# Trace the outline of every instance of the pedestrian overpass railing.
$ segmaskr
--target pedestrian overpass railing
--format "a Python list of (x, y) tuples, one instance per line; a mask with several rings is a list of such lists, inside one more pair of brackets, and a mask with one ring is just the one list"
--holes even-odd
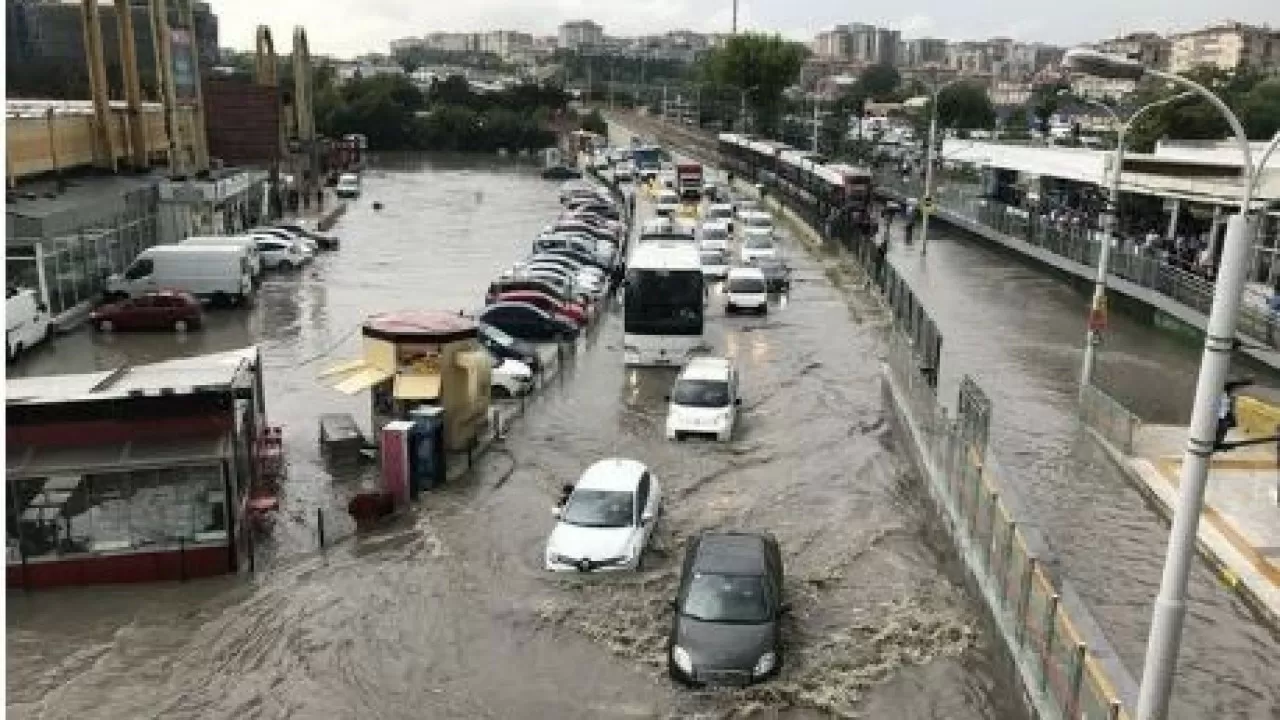
[[(1103, 240), (1090, 228), (1078, 226), (1063, 226), (1045, 221), (1036, 214), (980, 195), (976, 184), (960, 182), (935, 188), (934, 197), (939, 208), (1014, 239), (1020, 240), (1090, 268), (1096, 267)], [(1154, 291), (1205, 316), (1211, 310), (1214, 284), (1204, 278), (1152, 256), (1131, 252), (1117, 252), (1109, 258), (1109, 274)], [(1257, 289), (1247, 288), (1241, 305), (1238, 324), (1238, 334), (1280, 350), (1280, 332), (1275, 332), (1277, 322), (1268, 308), (1268, 297)], [(879, 173), (876, 180), (880, 185), (914, 197), (921, 197), (923, 184), (916, 178), (905, 179), (896, 173)]]
[[(1132, 717), (1118, 689), (1135, 686), (1076, 594), (1052, 579), (1047, 548), (1013, 498), (1002, 490), (1008, 487), (986, 454), (987, 427), (992, 407), (973, 379), (965, 377), (954, 418), (939, 401), (931, 378), (920, 372), (919, 354), (908, 336), (897, 330), (892, 332), (886, 372), (907, 417), (905, 423), (919, 451), (927, 485), (1021, 676), (1028, 699), (1039, 716), (1061, 720), (1116, 720)], [(1081, 631), (1082, 626), (1096, 629), (1090, 634)]]

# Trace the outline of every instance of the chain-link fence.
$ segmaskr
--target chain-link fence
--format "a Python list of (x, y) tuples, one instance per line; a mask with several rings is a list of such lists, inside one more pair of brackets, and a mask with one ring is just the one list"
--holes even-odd
[(1129, 717), (1115, 688), (1133, 683), (1115, 663), (1101, 660), (1115, 657), (1108, 647), (1090, 647), (1070, 614), (1088, 614), (1079, 606), (1069, 611), (1063, 601), (1064, 593), (1044, 569), (1049, 559), (1037, 555), (1001, 489), (1006, 486), (986, 458), (985, 442), (992, 406), (972, 378), (963, 379), (956, 417), (951, 419), (927, 378), (920, 373), (910, 338), (894, 331), (887, 363), (895, 393), (904, 406), (905, 423), (924, 459), (926, 480), (962, 555), (1023, 678), (1026, 693), (1041, 714), (1071, 720), (1111, 720)]

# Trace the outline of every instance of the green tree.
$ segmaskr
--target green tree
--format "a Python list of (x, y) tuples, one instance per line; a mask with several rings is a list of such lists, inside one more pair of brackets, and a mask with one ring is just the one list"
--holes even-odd
[(1004, 126), (1006, 130), (1018, 132), (1023, 132), (1027, 131), (1029, 124), (1029, 116), (1025, 107), (1017, 107), (1011, 111), (1004, 121)]
[(713, 83), (731, 86), (746, 94), (746, 100), (757, 122), (757, 130), (765, 134), (776, 132), (783, 107), (783, 91), (795, 82), (808, 51), (802, 44), (784, 40), (778, 35), (744, 33), (730, 37), (726, 43), (707, 54), (702, 63), (704, 78)]
[(1032, 95), (1029, 105), (1040, 129), (1047, 129), (1051, 117), (1056, 113), (1062, 102), (1063, 96), (1063, 91), (1069, 89), (1069, 85), (1061, 82), (1038, 85), (1033, 88)]
[[(1184, 74), (1202, 84), (1221, 98), (1239, 117), (1248, 136), (1255, 140), (1269, 139), (1280, 127), (1280, 82), (1246, 66), (1230, 71), (1203, 65)], [(1194, 96), (1183, 101), (1171, 103), (1147, 113), (1134, 124), (1126, 140), (1127, 147), (1139, 152), (1150, 152), (1160, 138), (1195, 139), (1220, 139), (1231, 135), (1231, 129), (1219, 111), (1206, 101)], [(1141, 85), (1133, 100), (1133, 106), (1138, 107), (1182, 93), (1181, 89), (1155, 83)]]
[(945, 88), (938, 94), (938, 128), (953, 128), (961, 130), (978, 129), (991, 129), (995, 123), (995, 110), (985, 90), (976, 83), (961, 82)]
[(896, 92), (901, 82), (900, 74), (894, 66), (887, 64), (879, 64), (868, 67), (858, 78), (856, 92), (873, 101), (887, 101), (895, 98)]
[(1245, 95), (1241, 104), (1241, 120), (1252, 139), (1273, 137), (1280, 129), (1280, 79), (1273, 78), (1258, 83)]
[(582, 118), (580, 122), (582, 129), (602, 135), (607, 135), (608, 131), (608, 125), (599, 111), (594, 109)]

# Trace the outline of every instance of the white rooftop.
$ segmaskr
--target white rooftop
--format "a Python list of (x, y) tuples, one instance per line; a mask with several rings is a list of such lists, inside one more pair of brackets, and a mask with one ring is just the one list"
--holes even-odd
[(645, 465), (635, 460), (623, 458), (608, 458), (594, 463), (585, 470), (576, 485), (575, 489), (626, 491), (635, 490), (641, 474), (647, 470)]
[[(1106, 184), (1105, 177), (1111, 152), (1089, 149), (1014, 145), (947, 138), (943, 143), (942, 157), (947, 161), (1013, 170), (1030, 175), (1046, 176), (1102, 185)], [(1122, 178), (1122, 188), (1127, 192), (1177, 198), (1214, 204), (1230, 204), (1238, 202), (1242, 181), (1237, 177), (1207, 178), (1179, 177), (1165, 174), (1126, 172)], [(1127, 153), (1126, 160), (1146, 159), (1158, 162), (1240, 165), (1240, 152), (1231, 153), (1219, 148), (1198, 149), (1183, 147), (1179, 148), (1159, 148), (1155, 154)], [(1259, 200), (1280, 200), (1280, 157), (1276, 157), (1263, 174), (1255, 194)]]
[(225, 389), (245, 379), (242, 373), (257, 363), (258, 353), (256, 346), (242, 349), (88, 373), (12, 378), (6, 380), (6, 404), (46, 403), (117, 398), (139, 395), (189, 394), (198, 390)]

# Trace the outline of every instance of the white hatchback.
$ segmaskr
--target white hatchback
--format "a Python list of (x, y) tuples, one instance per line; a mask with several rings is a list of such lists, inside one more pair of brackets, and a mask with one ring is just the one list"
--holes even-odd
[(595, 463), (586, 469), (574, 487), (566, 486), (567, 498), (552, 511), (558, 520), (547, 542), (544, 560), (546, 570), (572, 572), (631, 570), (639, 569), (661, 508), (661, 491), (657, 477), (641, 462), (622, 458), (609, 458)]
[(658, 193), (655, 198), (654, 215), (661, 217), (669, 217), (673, 218), (680, 209), (680, 201), (679, 197), (674, 191), (664, 190)]
[(739, 253), (741, 262), (748, 265), (761, 258), (774, 258), (778, 257), (777, 247), (771, 234), (759, 233), (749, 233), (744, 236)]
[(727, 250), (729, 246), (730, 230), (727, 223), (722, 221), (708, 221), (702, 223), (699, 233), (699, 247), (704, 250)]
[(725, 284), (726, 312), (731, 313), (741, 310), (751, 310), (762, 314), (767, 313), (768, 305), (767, 281), (759, 268), (739, 267), (730, 270)]
[(670, 440), (681, 440), (689, 436), (704, 436), (723, 442), (731, 439), (736, 422), (738, 407), (741, 403), (738, 393), (738, 374), (731, 361), (723, 357), (697, 357), (688, 362), (676, 380), (669, 398), (669, 407), (666, 425), (666, 437)]

